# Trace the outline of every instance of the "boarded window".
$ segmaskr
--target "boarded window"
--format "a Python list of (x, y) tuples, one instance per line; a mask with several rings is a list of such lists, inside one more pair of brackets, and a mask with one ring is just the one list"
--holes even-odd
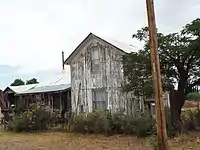
[(106, 110), (107, 108), (107, 95), (105, 90), (93, 90), (92, 94), (93, 100), (93, 110)]
[(91, 71), (94, 73), (98, 73), (99, 69), (99, 52), (98, 48), (93, 48), (91, 52), (92, 52), (92, 56), (91, 67)]

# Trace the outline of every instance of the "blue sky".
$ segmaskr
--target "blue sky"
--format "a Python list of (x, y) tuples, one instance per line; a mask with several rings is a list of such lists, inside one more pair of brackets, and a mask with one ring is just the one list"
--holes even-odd
[[(4, 89), (8, 85), (16, 78), (21, 78), (25, 80), (35, 77), (42, 81), (61, 72), (61, 51), (65, 51), (65, 57), (67, 57), (82, 40), (91, 32), (93, 32), (101, 36), (113, 38), (119, 41), (125, 42), (136, 46), (140, 48), (142, 44), (132, 39), (132, 34), (142, 27), (147, 26), (145, 0), (83, 0), (11, 0), (0, 0), (0, 73), (0, 89)], [(175, 0), (155, 0), (157, 26), (161, 32), (167, 33), (177, 31), (184, 25), (200, 16), (200, 0)], [(69, 72), (69, 68), (67, 68), (67, 72)]]

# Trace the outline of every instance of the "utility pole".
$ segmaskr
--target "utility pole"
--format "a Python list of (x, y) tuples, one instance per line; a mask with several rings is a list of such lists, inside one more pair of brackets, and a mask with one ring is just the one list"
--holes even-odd
[(163, 93), (161, 79), (160, 68), (160, 64), (158, 52), (157, 33), (155, 18), (154, 5), (154, 4), (153, 0), (146, 0), (147, 11), (148, 21), (148, 25), (150, 44), (150, 52), (152, 71), (153, 81), (154, 89), (154, 93), (156, 108), (156, 122), (157, 134), (159, 150), (168, 150), (167, 135), (166, 130), (166, 126), (165, 113), (163, 99)]

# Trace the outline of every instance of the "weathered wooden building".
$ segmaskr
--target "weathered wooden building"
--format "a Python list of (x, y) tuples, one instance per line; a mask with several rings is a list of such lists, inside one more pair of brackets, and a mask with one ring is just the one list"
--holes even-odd
[(5, 103), (5, 107), (7, 108), (10, 107), (11, 104), (17, 105), (19, 98), (20, 97), (16, 96), (16, 94), (20, 94), (20, 93), (28, 90), (33, 88), (38, 84), (29, 84), (31, 85), (26, 85), (14, 86), (10, 86), (6, 87), (4, 91), (3, 92), (3, 99)]
[(30, 104), (32, 104), (38, 102), (42, 102), (46, 105), (50, 106), (51, 109), (58, 109), (63, 112), (63, 111), (66, 112), (71, 111), (71, 84), (67, 84), (65, 78), (63, 78), (67, 75), (63, 73), (55, 80), (50, 80), (49, 82), (40, 84), (35, 84), (16, 86), (9, 86), (4, 90), (3, 95), (3, 100), (5, 104), (4, 110), (5, 109), (9, 108), (11, 104), (14, 104), (16, 109), (23, 109), (25, 110), (30, 108)]
[(45, 104), (46, 105), (50, 106), (52, 110), (55, 109), (66, 112), (71, 111), (71, 85), (69, 84), (62, 84), (58, 85), (54, 85), (42, 86), (37, 86), (33, 88), (23, 92), (14, 95), (17, 97), (18, 97), (16, 105), (16, 108), (22, 106), (24, 107), (22, 108), (29, 109), (31, 104), (38, 102), (41, 102)]
[(71, 88), (72, 110), (77, 113), (82, 112), (90, 112), (94, 110), (103, 109), (107, 109), (113, 111), (121, 109), (126, 109), (126, 95), (121, 92), (121, 88), (124, 81), (124, 79), (121, 60), (121, 56), (129, 52), (133, 51), (133, 47), (129, 45), (123, 44), (125, 43), (120, 43), (114, 40), (102, 38), (97, 36), (92, 33), (90, 33), (78, 46), (72, 53), (65, 61), (65, 65), (70, 65), (71, 73)]

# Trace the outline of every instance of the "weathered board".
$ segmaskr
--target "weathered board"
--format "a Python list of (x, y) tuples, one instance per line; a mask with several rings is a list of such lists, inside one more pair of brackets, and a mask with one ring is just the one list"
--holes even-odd
[[(113, 46), (101, 40), (94, 38), (92, 38), (84, 44), (76, 55), (73, 59), (70, 65), (71, 71), (71, 88), (72, 96), (71, 94), (72, 104), (72, 110), (74, 111), (78, 110), (78, 112), (82, 111), (87, 112), (91, 112), (93, 109), (93, 97), (92, 90), (102, 89), (106, 91), (107, 105), (107, 109), (114, 111), (120, 109), (125, 109), (126, 106), (125, 102), (125, 94), (121, 92), (121, 87), (124, 80), (122, 68), (121, 57), (124, 53)], [(98, 56), (99, 70), (96, 72), (92, 72), (92, 54), (94, 50), (98, 50)]]

